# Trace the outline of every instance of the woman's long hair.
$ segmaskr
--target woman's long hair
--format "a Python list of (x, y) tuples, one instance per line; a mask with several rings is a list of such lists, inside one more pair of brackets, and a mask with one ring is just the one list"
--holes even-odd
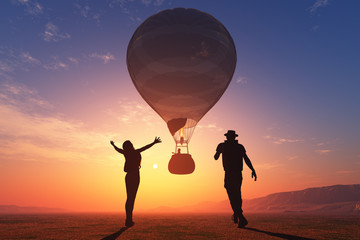
[(134, 150), (133, 143), (132, 145), (131, 141), (127, 140), (123, 143), (123, 148), (125, 152), (129, 152)]

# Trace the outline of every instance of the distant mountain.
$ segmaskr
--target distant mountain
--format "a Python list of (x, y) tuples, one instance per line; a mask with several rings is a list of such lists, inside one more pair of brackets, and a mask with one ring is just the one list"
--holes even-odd
[(13, 205), (0, 205), (0, 214), (23, 214), (42, 213), (59, 213), (66, 212), (66, 210), (58, 208), (54, 208), (36, 207), (24, 207)]
[[(325, 214), (360, 214), (360, 184), (353, 185), (340, 185), (312, 188), (297, 191), (283, 192), (271, 194), (267, 196), (259, 198), (247, 200), (244, 200), (243, 205), (243, 210), (246, 212), (303, 212)], [(199, 212), (203, 213), (208, 212), (231, 212), (230, 202), (227, 200), (219, 202), (202, 202), (195, 205), (177, 208), (165, 207), (161, 207), (149, 210), (149, 212)]]
[(307, 212), (330, 213), (360, 213), (360, 184), (353, 185), (338, 185), (314, 188), (309, 188), (304, 190), (278, 193), (271, 194), (265, 197), (253, 199), (244, 202), (244, 209), (250, 212)]

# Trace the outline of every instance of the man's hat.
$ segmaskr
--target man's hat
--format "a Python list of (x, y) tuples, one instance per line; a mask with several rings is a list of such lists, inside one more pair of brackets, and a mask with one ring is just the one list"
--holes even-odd
[(239, 135), (237, 134), (236, 134), (234, 130), (228, 130), (228, 132), (223, 135), (228, 136), (233, 136), (237, 137)]

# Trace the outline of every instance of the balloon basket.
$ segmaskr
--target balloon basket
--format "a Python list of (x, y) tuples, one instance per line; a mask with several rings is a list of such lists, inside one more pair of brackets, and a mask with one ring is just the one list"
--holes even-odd
[(195, 168), (195, 163), (190, 154), (186, 154), (176, 153), (177, 154), (173, 154), (170, 160), (168, 165), (168, 169), (170, 173), (175, 174), (181, 175), (190, 174), (194, 172)]

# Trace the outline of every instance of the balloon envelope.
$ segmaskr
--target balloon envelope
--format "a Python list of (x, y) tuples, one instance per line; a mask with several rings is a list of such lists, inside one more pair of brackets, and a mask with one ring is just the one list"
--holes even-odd
[(127, 53), (127, 66), (134, 85), (143, 98), (164, 120), (167, 124), (170, 132), (176, 139), (182, 137), (188, 142), (197, 123), (211, 108), (220, 98), (230, 83), (236, 64), (236, 52), (232, 38), (224, 26), (216, 19), (210, 15), (195, 9), (176, 8), (169, 10), (165, 10), (150, 17), (137, 28), (129, 43)]

